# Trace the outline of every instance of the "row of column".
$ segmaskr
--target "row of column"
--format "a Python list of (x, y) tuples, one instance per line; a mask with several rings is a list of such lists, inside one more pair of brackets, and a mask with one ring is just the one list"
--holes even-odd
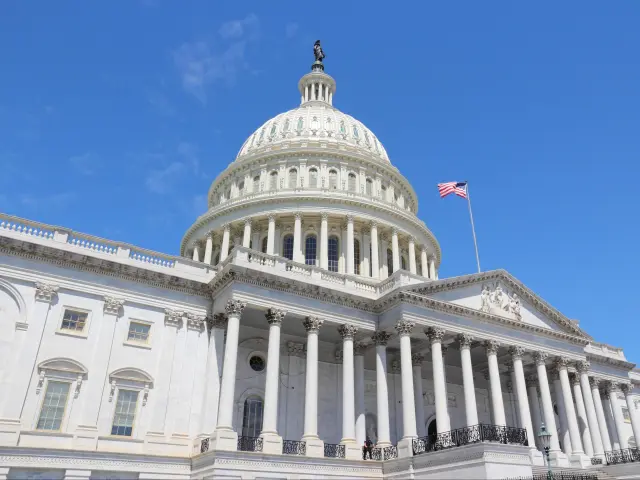
[[(380, 278), (381, 274), (379, 252), (381, 247), (384, 256), (387, 249), (386, 240), (381, 245), (378, 232), (378, 226), (377, 222), (371, 222), (370, 237), (371, 257), (370, 259), (368, 245), (362, 245), (363, 257), (371, 262), (371, 272), (373, 278)], [(345, 274), (355, 274), (355, 268), (354, 215), (346, 215), (346, 250), (346, 265)], [(302, 224), (302, 213), (296, 213), (294, 217), (293, 250), (293, 260), (300, 263), (305, 262), (303, 247)], [(328, 269), (328, 213), (321, 213), (319, 263), (321, 268)], [(423, 276), (433, 280), (437, 279), (436, 264), (435, 256), (428, 254), (427, 249), (423, 247), (420, 253), (420, 264)], [(213, 232), (208, 232), (205, 239), (204, 253), (197, 243), (194, 247), (192, 257), (193, 261), (200, 261), (202, 253), (202, 261), (207, 264), (211, 264), (213, 249)], [(394, 227), (391, 232), (392, 267), (394, 272), (401, 268), (400, 253), (398, 230)], [(266, 253), (273, 256), (275, 249), (276, 215), (268, 215), (267, 247)], [(224, 224), (223, 230), (219, 262), (223, 261), (227, 258), (231, 245), (231, 224)], [(417, 265), (416, 242), (414, 237), (410, 237), (408, 243), (408, 266), (410, 273), (417, 274)], [(244, 221), (242, 243), (243, 247), (249, 248), (252, 241), (252, 220), (248, 219)], [(360, 273), (364, 276), (369, 276), (369, 268), (363, 268)], [(259, 250), (258, 240), (254, 239), (254, 249)]]
[(301, 103), (317, 100), (324, 101), (332, 105), (333, 93), (331, 89), (330, 85), (319, 82), (311, 83), (305, 85), (303, 94), (301, 97)]

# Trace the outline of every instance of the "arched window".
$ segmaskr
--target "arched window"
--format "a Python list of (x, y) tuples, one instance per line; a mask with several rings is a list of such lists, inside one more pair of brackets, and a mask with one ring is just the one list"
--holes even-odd
[(239, 196), (244, 194), (244, 188), (245, 186), (244, 181), (241, 181), (238, 185), (238, 194)]
[(366, 194), (370, 196), (372, 196), (373, 192), (373, 183), (371, 179), (366, 179)]
[(315, 235), (310, 235), (306, 238), (305, 245), (305, 265), (316, 265), (317, 239)]
[(387, 259), (388, 275), (390, 276), (393, 272), (393, 254), (391, 249), (387, 249)]
[(269, 237), (265, 236), (262, 241), (261, 248), (261, 252), (263, 253), (267, 253), (267, 246), (268, 238)]
[(328, 239), (328, 270), (334, 272), (338, 272), (339, 248), (338, 237), (333, 236)]
[(338, 182), (338, 178), (337, 171), (333, 170), (329, 170), (329, 189), (337, 189)]
[(354, 273), (358, 275), (360, 274), (360, 260), (361, 256), (360, 251), (360, 244), (359, 240), (355, 239), (354, 240)]
[(255, 176), (253, 179), (253, 192), (259, 192), (260, 186), (260, 176)]
[(276, 190), (278, 186), (278, 173), (277, 171), (273, 171), (270, 175), (270, 180), (269, 189), (272, 190)]
[(247, 437), (258, 437), (262, 431), (263, 417), (263, 400), (257, 396), (250, 396), (245, 400), (244, 405), (242, 429), (242, 436)]
[(296, 188), (297, 186), (297, 177), (298, 179), (297, 170), (293, 168), (289, 170), (288, 188)]
[(352, 173), (351, 172), (348, 176), (348, 190), (352, 192), (355, 192), (356, 190), (356, 175)]
[(401, 269), (403, 270), (407, 270), (406, 258), (403, 256), (401, 256)]
[(382, 200), (387, 200), (387, 188), (386, 186), (382, 186), (381, 189), (381, 196)]
[(314, 188), (318, 187), (318, 173), (317, 169), (313, 168), (309, 170), (309, 187)]
[(283, 257), (284, 257), (290, 260), (293, 260), (293, 235), (289, 234), (284, 237), (283, 244)]

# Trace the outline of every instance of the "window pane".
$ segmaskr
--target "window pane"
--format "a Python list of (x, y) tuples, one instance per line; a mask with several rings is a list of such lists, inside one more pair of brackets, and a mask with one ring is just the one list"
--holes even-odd
[(317, 187), (318, 173), (316, 169), (311, 169), (309, 172), (309, 186), (313, 188)]
[(296, 188), (297, 186), (297, 170), (293, 169), (292, 168), (289, 172), (289, 183), (288, 187), (291, 188)]
[(355, 192), (356, 190), (356, 178), (355, 174), (349, 174), (348, 179), (348, 190), (352, 192)]
[(86, 324), (87, 317), (87, 313), (82, 312), (78, 312), (70, 310), (65, 310), (62, 323), (61, 325), (61, 329), (66, 330), (70, 330), (79, 332), (83, 331)]
[(330, 237), (328, 241), (328, 271), (338, 272), (338, 261), (339, 257), (338, 246), (338, 239), (335, 237)]
[(334, 169), (329, 172), (329, 188), (332, 189), (337, 189), (337, 173)]
[(367, 179), (366, 184), (366, 194), (370, 196), (372, 195), (372, 181), (369, 179)]
[(311, 235), (306, 238), (305, 245), (305, 263), (308, 265), (316, 265), (316, 254), (317, 240), (315, 236)]
[(288, 235), (284, 238), (283, 245), (283, 257), (284, 257), (290, 260), (293, 260), (293, 237), (292, 235)]
[(261, 398), (257, 397), (250, 397), (245, 400), (244, 406), (243, 417), (242, 436), (255, 437), (259, 436), (262, 430), (263, 416), (263, 402)]
[(360, 243), (358, 239), (354, 240), (354, 273), (359, 275), (360, 273)]
[(139, 392), (128, 390), (119, 390), (118, 395), (112, 428), (111, 435), (127, 436), (131, 436), (134, 422), (138, 396)]
[(134, 341), (147, 343), (149, 337), (150, 325), (135, 322), (131, 322), (129, 327), (128, 338), (129, 341)]
[(391, 275), (393, 272), (393, 255), (391, 250), (389, 248), (387, 251), (387, 261), (388, 271), (388, 275)]
[(63, 418), (70, 385), (69, 383), (52, 381), (48, 381), (47, 387), (37, 426), (37, 430), (60, 430), (61, 423)]

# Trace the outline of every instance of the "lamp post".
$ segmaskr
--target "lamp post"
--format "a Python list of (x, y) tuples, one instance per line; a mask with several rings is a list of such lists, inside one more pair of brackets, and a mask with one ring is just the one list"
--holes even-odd
[(541, 446), (542, 446), (545, 453), (548, 469), (548, 479), (551, 480), (553, 479), (553, 476), (551, 468), (549, 455), (550, 445), (552, 434), (546, 430), (544, 423), (541, 423), (541, 427), (540, 431), (537, 435), (540, 441)]

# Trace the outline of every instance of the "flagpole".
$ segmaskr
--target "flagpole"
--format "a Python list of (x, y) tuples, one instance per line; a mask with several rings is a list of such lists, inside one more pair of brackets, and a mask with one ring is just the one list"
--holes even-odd
[(481, 273), (481, 269), (480, 264), (478, 249), (476, 236), (474, 224), (470, 200), (469, 187), (469, 183), (467, 180), (466, 185), (466, 189), (470, 218), (472, 229), (474, 243), (477, 263), (478, 273)]

